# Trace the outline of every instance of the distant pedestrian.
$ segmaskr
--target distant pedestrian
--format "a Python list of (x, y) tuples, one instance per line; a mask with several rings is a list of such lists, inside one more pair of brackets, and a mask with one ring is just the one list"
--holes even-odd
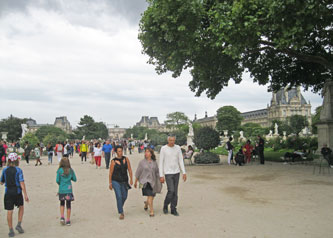
[(263, 164), (265, 163), (264, 152), (264, 146), (265, 142), (263, 138), (259, 135), (258, 136), (258, 147), (257, 147), (260, 160), (260, 163)]
[(5, 166), (5, 150), (3, 146), (3, 142), (1, 140), (0, 142), (0, 166), (1, 168)]
[[(9, 237), (14, 237), (15, 235), (13, 227), (13, 214), (14, 206), (17, 206), (19, 208), (18, 215), (18, 222), (15, 228), (19, 233), (25, 233), (21, 225), (23, 219), (24, 209), (24, 200), (29, 203), (29, 199), (27, 195), (23, 174), (23, 171), (19, 167), (19, 161), (18, 157), (16, 153), (10, 153), (8, 157), (8, 166), (2, 171), (2, 175), (0, 181), (0, 185), (5, 184), (6, 189), (5, 190), (4, 202), (5, 210), (7, 210), (7, 218), (9, 230)], [(22, 198), (24, 194), (24, 199)]]
[[(116, 197), (118, 213), (120, 214), (119, 219), (122, 220), (124, 219), (124, 212), (123, 208), (128, 195), (128, 189), (131, 189), (130, 185), (133, 185), (133, 180), (132, 171), (129, 159), (123, 155), (123, 150), (121, 146), (117, 146), (115, 149), (117, 155), (111, 162), (110, 170), (109, 175), (109, 189), (112, 190), (114, 189)], [(129, 178), (127, 177), (129, 173)]]
[(98, 142), (96, 147), (94, 147), (94, 149), (93, 154), (96, 166), (96, 170), (98, 168), (100, 168), (101, 164), (102, 148), (100, 143)]
[(184, 162), (182, 152), (180, 146), (175, 145), (176, 136), (168, 136), (168, 144), (162, 147), (160, 153), (159, 170), (160, 178), (160, 182), (164, 183), (165, 180), (167, 184), (167, 188), (168, 192), (164, 201), (164, 205), (163, 210), (164, 214), (168, 214), (168, 207), (171, 203), (171, 213), (175, 216), (179, 216), (179, 213), (177, 212), (178, 194), (178, 188), (180, 173), (180, 169), (183, 173), (183, 177), (184, 183), (187, 178), (185, 170)]
[(243, 166), (241, 165), (245, 163), (245, 161), (244, 157), (245, 157), (243, 153), (242, 149), (238, 149), (240, 150), (236, 153), (235, 157), (235, 161), (236, 165)]
[(59, 164), (63, 156), (64, 148), (63, 144), (59, 141), (58, 142), (55, 147), (55, 152), (57, 156), (58, 160)]
[(34, 150), (34, 151), (36, 162), (35, 166), (37, 166), (39, 162), (39, 165), (43, 165), (42, 164), (40, 156), (41, 158), (40, 150), (41, 152), (40, 145), (38, 142)]
[(243, 148), (244, 152), (243, 150), (245, 157), (245, 163), (249, 163), (251, 161), (251, 157), (253, 149), (253, 145), (252, 147), (251, 142), (252, 141), (248, 140), (247, 141)]
[(144, 202), (144, 210), (150, 209), (150, 217), (154, 217), (153, 201), (156, 194), (161, 192), (162, 186), (160, 181), (159, 170), (154, 152), (151, 148), (146, 148), (145, 153), (145, 159), (141, 160), (136, 171), (135, 175), (136, 179), (135, 180), (134, 186), (136, 189), (138, 180), (142, 188), (142, 192), (143, 196), (147, 196), (147, 201)]
[(327, 144), (324, 144), (321, 150), (321, 154), (322, 154), (325, 160), (327, 160), (327, 161), (331, 168), (333, 168), (333, 158), (332, 151), (328, 146), (327, 148)]
[(80, 146), (81, 160), (82, 165), (83, 163), (83, 159), (84, 159), (86, 163), (87, 159), (88, 148), (89, 150), (88, 146), (84, 140), (83, 140)]
[[(59, 169), (58, 167), (56, 181), (59, 186), (58, 195), (59, 195), (60, 205), (60, 216), (61, 214), (60, 223), (63, 225), (67, 224), (66, 225), (70, 226), (71, 224), (70, 218), (71, 214), (71, 202), (74, 201), (74, 197), (72, 187), (72, 181), (76, 182), (77, 180), (74, 170), (71, 167), (69, 159), (65, 157), (63, 157), (60, 162), (59, 165)], [(65, 220), (64, 214), (65, 208), (65, 203), (66, 201), (67, 215), (67, 219), (65, 223)]]
[(49, 165), (52, 164), (53, 156), (54, 152), (53, 147), (50, 142), (49, 142), (46, 148), (46, 150), (48, 154), (48, 163)]
[(227, 143), (226, 144), (226, 148), (228, 152), (228, 164), (230, 165), (233, 160), (233, 148), (234, 148), (232, 144), (231, 143), (233, 139), (232, 137), (229, 137), (229, 139)]
[(31, 148), (28, 141), (25, 142), (24, 151), (24, 155), (27, 165), (29, 165), (29, 161), (30, 157)]
[(64, 146), (64, 150), (63, 157), (65, 157), (69, 158), (71, 152), (71, 148), (69, 143), (70, 142), (66, 141)]
[(110, 145), (110, 140), (107, 140), (105, 144), (103, 145), (102, 149), (103, 153), (102, 154), (105, 159), (106, 169), (109, 169), (110, 160), (111, 156), (111, 152), (113, 148), (111, 144)]

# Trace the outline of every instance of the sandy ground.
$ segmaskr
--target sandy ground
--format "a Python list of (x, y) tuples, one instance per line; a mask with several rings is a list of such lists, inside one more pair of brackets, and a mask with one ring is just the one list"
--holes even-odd
[[(155, 217), (151, 219), (143, 209), (143, 198), (139, 189), (131, 189), (125, 207), (125, 220), (120, 221), (118, 217), (114, 192), (108, 189), (108, 171), (103, 160), (103, 169), (97, 170), (91, 163), (81, 164), (77, 154), (71, 161), (79, 181), (73, 184), (75, 200), (72, 205), (72, 227), (61, 226), (59, 222), (59, 201), (56, 195), (58, 187), (55, 181), (57, 166), (55, 162), (52, 166), (47, 165), (47, 158), (43, 157), (43, 166), (34, 167), (34, 160), (29, 167), (22, 160), (21, 167), (23, 169), (30, 202), (25, 204), (25, 212), (23, 224), (26, 233), (17, 237), (143, 237), (236, 237), (253, 238), (294, 237), (325, 238), (333, 237), (333, 215), (331, 210), (333, 206), (333, 176), (312, 174), (313, 166), (299, 165), (285, 165), (266, 162), (264, 166), (256, 163), (241, 167), (224, 165), (218, 166), (186, 166), (188, 177), (187, 183), (180, 181), (178, 210), (181, 216), (163, 215), (162, 210), (163, 201), (166, 193), (165, 185), (161, 195), (157, 195), (155, 202)], [(1, 202), (0, 217), (0, 237), (7, 237), (6, 213)], [(134, 172), (143, 155), (135, 154), (129, 156)], [(4, 187), (0, 187), (0, 195), (3, 200)], [(15, 211), (14, 221), (15, 225), (18, 217)]]

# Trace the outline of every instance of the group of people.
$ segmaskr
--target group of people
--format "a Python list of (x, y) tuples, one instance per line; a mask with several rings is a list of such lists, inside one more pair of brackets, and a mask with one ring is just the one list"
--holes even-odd
[[(129, 157), (124, 156), (123, 147), (119, 145), (113, 148), (110, 141), (106, 141), (102, 148), (100, 143), (95, 144), (94, 152), (97, 158), (104, 154), (105, 160), (114, 148), (116, 155), (110, 162), (109, 171), (109, 189), (115, 192), (118, 213), (121, 220), (125, 219), (124, 206), (128, 195), (128, 191), (133, 185), (142, 189), (142, 195), (146, 197), (143, 208), (146, 212), (149, 208), (149, 216), (154, 218), (154, 207), (153, 203), (155, 195), (161, 192), (163, 183), (167, 184), (167, 193), (163, 205), (163, 213), (168, 215), (169, 209), (174, 216), (180, 216), (177, 210), (178, 196), (178, 187), (181, 171), (183, 177), (184, 183), (187, 179), (182, 152), (180, 146), (175, 145), (175, 136), (168, 136), (168, 144), (161, 148), (160, 155), (159, 165), (157, 164), (155, 154), (153, 149), (148, 146), (145, 150), (144, 159), (140, 161), (134, 175), (136, 180), (133, 183), (133, 174)], [(9, 231), (8, 236), (12, 238), (15, 234), (13, 226), (13, 215), (14, 205), (19, 208), (18, 222), (15, 228), (19, 233), (24, 233), (22, 226), (23, 213), (24, 209), (24, 201), (29, 202), (29, 200), (24, 182), (23, 171), (19, 167), (19, 156), (14, 152), (9, 154), (7, 166), (2, 172), (0, 183), (6, 186), (4, 199), (5, 209), (7, 212), (7, 216)], [(71, 226), (71, 203), (74, 199), (72, 183), (77, 181), (76, 174), (71, 166), (69, 157), (63, 153), (59, 163), (59, 167), (56, 174), (56, 182), (59, 186), (58, 193), (60, 204), (60, 224)], [(66, 220), (65, 217), (65, 207), (67, 208), (66, 213)], [(100, 157), (97, 163), (100, 164)]]
[(239, 150), (235, 155), (234, 157), (233, 153), (234, 147), (232, 144), (233, 139), (234, 138), (230, 137), (226, 144), (226, 148), (228, 152), (228, 163), (229, 165), (233, 163), (240, 166), (246, 163), (250, 163), (253, 156), (257, 156), (258, 154), (260, 161), (260, 163), (263, 164), (265, 163), (264, 152), (264, 146), (265, 142), (263, 138), (259, 135), (258, 136), (258, 140), (255, 146), (255, 147), (252, 145), (250, 140), (247, 140), (246, 144), (242, 146)]

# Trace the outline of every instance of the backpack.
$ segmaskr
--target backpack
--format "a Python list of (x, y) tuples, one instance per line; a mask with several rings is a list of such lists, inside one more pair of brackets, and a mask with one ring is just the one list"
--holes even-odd
[(69, 152), (71, 148), (72, 147), (68, 144), (66, 147), (67, 152)]
[(58, 144), (57, 150), (58, 152), (62, 152), (63, 148), (62, 144)]

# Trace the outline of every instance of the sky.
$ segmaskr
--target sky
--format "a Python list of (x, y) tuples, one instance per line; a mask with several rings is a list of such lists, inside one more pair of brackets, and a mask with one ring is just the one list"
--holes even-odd
[[(138, 38), (139, 22), (142, 14), (147, 7), (146, 0), (0, 0), (0, 120), (11, 115), (22, 118), (33, 118), (40, 124), (54, 124), (55, 117), (66, 116), (74, 128), (84, 115), (90, 115), (97, 121), (103, 121), (110, 127), (116, 125), (127, 128), (133, 126), (144, 116), (156, 116), (162, 124), (168, 113), (178, 111), (183, 112), (192, 120), (196, 113), (198, 118), (204, 117), (206, 111), (212, 117), (221, 106), (232, 105), (242, 112), (265, 108), (271, 99), (271, 93), (267, 92), (267, 86), (260, 86), (252, 81), (248, 75), (244, 75), (242, 83), (236, 85), (231, 82), (214, 100), (208, 99), (204, 93), (199, 98), (187, 87), (192, 75), (185, 71), (179, 78), (173, 78), (170, 72), (159, 76), (152, 65), (147, 64), (148, 56), (141, 54), (142, 48)], [(305, 91), (304, 96), (307, 101), (311, 101), (312, 111), (322, 103), (322, 96)]]

